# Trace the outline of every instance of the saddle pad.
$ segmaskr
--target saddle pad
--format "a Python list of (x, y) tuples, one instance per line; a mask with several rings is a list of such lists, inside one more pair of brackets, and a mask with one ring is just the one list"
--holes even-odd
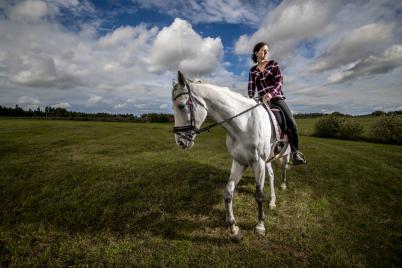
[(266, 110), (267, 110), (273, 124), (275, 132), (275, 140), (278, 141), (279, 141), (281, 136), (280, 133), (280, 128), (276, 118), (270, 107), (265, 103), (264, 102), (264, 106)]

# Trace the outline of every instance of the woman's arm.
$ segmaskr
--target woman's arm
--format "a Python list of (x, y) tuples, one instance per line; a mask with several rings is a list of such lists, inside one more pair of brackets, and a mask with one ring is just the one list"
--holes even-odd
[(282, 73), (278, 64), (275, 61), (273, 68), (272, 67), (272, 72), (274, 77), (275, 85), (270, 91), (271, 95), (274, 96), (282, 95), (282, 91), (283, 77)]

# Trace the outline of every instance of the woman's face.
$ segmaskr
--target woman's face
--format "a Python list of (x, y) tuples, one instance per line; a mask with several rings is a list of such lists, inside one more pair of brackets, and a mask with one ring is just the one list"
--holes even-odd
[(264, 46), (260, 48), (260, 49), (256, 54), (257, 58), (261, 61), (266, 60), (268, 60), (269, 50), (268, 46), (266, 45), (264, 45)]

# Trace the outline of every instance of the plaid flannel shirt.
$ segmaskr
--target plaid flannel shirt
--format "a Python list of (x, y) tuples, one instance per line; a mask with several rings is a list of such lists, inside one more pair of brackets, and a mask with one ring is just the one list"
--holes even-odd
[(280, 98), (284, 99), (282, 88), (283, 78), (281, 71), (277, 62), (270, 60), (262, 72), (257, 68), (257, 64), (250, 69), (249, 73), (248, 94), (250, 98), (253, 98), (257, 89), (257, 91), (259, 96), (261, 97), (268, 93), (270, 93), (273, 99)]

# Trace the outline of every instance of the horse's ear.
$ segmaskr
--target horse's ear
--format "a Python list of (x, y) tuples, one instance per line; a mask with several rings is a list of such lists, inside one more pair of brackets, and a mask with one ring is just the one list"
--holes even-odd
[(172, 80), (172, 87), (175, 87), (177, 83), (176, 81)]
[(181, 86), (185, 86), (186, 79), (183, 74), (182, 74), (180, 70), (178, 72), (178, 81)]

